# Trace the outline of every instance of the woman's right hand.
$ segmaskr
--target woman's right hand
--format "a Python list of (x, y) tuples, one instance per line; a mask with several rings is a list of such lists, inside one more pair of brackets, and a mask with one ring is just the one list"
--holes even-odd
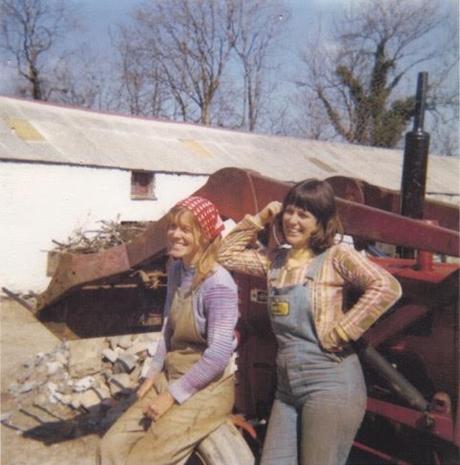
[(272, 222), (276, 215), (280, 213), (282, 209), (282, 203), (278, 201), (273, 201), (269, 203), (259, 212), (258, 216), (263, 226), (264, 225), (269, 223)]
[(136, 395), (137, 393), (137, 398), (140, 399), (144, 397), (147, 392), (151, 389), (155, 381), (155, 377), (153, 378), (145, 379), (138, 389)]

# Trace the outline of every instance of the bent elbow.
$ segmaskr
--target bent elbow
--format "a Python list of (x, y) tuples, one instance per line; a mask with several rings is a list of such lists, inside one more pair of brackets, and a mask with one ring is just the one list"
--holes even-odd
[(400, 299), (402, 295), (402, 288), (400, 282), (395, 278), (394, 277), (391, 281), (389, 288), (393, 299), (393, 303), (394, 303)]

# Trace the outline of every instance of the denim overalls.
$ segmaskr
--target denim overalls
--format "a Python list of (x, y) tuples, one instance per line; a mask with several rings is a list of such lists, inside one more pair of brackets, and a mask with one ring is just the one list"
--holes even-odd
[(322, 350), (316, 334), (311, 301), (310, 284), (315, 278), (326, 256), (327, 251), (314, 258), (307, 270), (304, 283), (282, 288), (275, 288), (270, 284), (276, 281), (283, 268), (276, 265), (277, 259), (268, 275), (269, 291), (269, 310), (272, 327), (278, 343), (277, 363), (277, 388), (263, 451), (261, 465), (340, 465), (345, 464), (352, 442), (364, 415), (366, 402), (366, 389), (360, 364), (357, 355), (349, 348), (342, 353), (332, 353)]

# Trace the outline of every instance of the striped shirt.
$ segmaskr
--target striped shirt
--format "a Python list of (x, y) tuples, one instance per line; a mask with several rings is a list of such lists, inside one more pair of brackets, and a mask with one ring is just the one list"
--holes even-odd
[[(362, 255), (349, 245), (337, 244), (328, 249), (320, 270), (306, 288), (312, 303), (315, 326), (322, 348), (332, 351), (341, 350), (342, 346), (351, 340), (356, 340), (387, 310), (401, 297), (401, 288), (398, 281), (388, 272)], [(223, 239), (219, 253), (219, 261), (228, 269), (260, 277), (266, 277), (269, 270), (273, 267), (281, 269), (276, 282), (268, 282), (268, 287), (282, 287), (305, 283), (309, 263), (292, 268), (287, 267), (288, 250), (281, 248), (273, 252), (263, 247), (247, 248), (256, 241), (257, 234), (262, 228), (259, 217), (248, 215)], [(346, 308), (347, 292), (351, 287), (358, 290), (361, 296), (350, 308)]]
[[(232, 277), (222, 266), (218, 266), (215, 272), (203, 281), (193, 296), (193, 308), (195, 320), (200, 334), (207, 340), (207, 346), (201, 358), (182, 377), (170, 383), (168, 390), (178, 403), (182, 403), (195, 393), (205, 387), (224, 372), (236, 347), (235, 328), (238, 316), (238, 306), (237, 287)], [(194, 267), (186, 267), (181, 260), (174, 260), (168, 270), (168, 290), (164, 310), (165, 320), (162, 331), (162, 337), (159, 342), (146, 378), (152, 378), (163, 369), (165, 357), (170, 345), (171, 329), (168, 323), (168, 317), (175, 291), (179, 288), (185, 291), (190, 289), (195, 272)]]

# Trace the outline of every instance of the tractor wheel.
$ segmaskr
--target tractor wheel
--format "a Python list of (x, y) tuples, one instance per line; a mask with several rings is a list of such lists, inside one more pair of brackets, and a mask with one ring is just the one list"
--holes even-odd
[(254, 457), (248, 445), (238, 430), (230, 423), (224, 423), (219, 428), (214, 431), (201, 442), (192, 456), (185, 465), (254, 465), (255, 461)]

